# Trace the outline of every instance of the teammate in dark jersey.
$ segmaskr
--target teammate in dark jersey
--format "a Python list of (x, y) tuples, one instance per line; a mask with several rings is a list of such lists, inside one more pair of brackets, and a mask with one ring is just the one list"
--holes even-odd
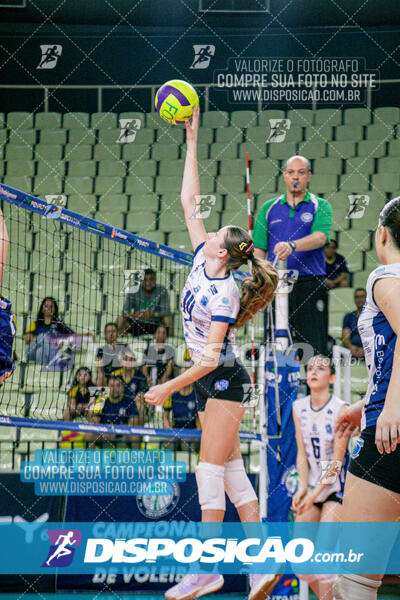
[[(399, 397), (400, 383), (400, 342), (398, 336), (400, 329), (400, 196), (387, 203), (380, 215), (375, 237), (376, 251), (382, 265), (370, 274), (367, 284), (367, 299), (358, 321), (358, 326), (364, 349), (366, 366), (368, 370), (369, 382), (365, 399), (348, 408), (338, 420), (336, 430), (343, 434), (359, 426), (363, 432), (354, 450), (345, 483), (342, 518), (346, 522), (361, 522), (400, 521), (400, 403)], [(340, 575), (334, 587), (335, 597), (339, 600), (375, 600), (383, 575)]]
[[(16, 331), (16, 325), (15, 316), (11, 310), (11, 302), (0, 294), (0, 385), (12, 374), (15, 369), (12, 358), (13, 344)], [(7, 228), (2, 211), (0, 210), (0, 290), (5, 269), (9, 240)]]

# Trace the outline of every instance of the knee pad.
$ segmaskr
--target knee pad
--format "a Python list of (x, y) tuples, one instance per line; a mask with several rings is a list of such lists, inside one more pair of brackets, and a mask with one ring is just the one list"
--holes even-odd
[(381, 582), (367, 578), (361, 575), (349, 574), (338, 576), (333, 587), (334, 596), (336, 600), (377, 600), (377, 590), (380, 586)]
[(204, 462), (200, 462), (196, 468), (196, 478), (198, 489), (199, 502), (201, 506), (202, 510), (221, 510), (225, 511), (226, 507), (224, 484), (224, 466)]
[(225, 471), (224, 478), (225, 490), (229, 498), (236, 508), (237, 508), (253, 501), (257, 501), (258, 499), (253, 487), (251, 484), (244, 467), (243, 459), (237, 459), (226, 463), (225, 464)]

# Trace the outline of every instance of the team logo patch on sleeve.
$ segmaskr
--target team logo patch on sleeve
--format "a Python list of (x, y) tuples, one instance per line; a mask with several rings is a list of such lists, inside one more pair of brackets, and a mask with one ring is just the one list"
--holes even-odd
[(223, 298), (222, 299), (222, 303), (226, 305), (229, 304), (229, 298), (225, 297)]
[(208, 302), (208, 298), (207, 296), (203, 296), (200, 301), (200, 303), (202, 306), (206, 306)]
[(214, 386), (216, 391), (222, 391), (227, 390), (229, 385), (229, 381), (224, 379), (222, 379), (215, 382), (215, 386)]

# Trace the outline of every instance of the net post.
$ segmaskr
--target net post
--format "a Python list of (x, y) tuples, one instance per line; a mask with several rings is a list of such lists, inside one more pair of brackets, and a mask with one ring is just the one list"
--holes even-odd
[[(277, 264), (277, 268), (279, 276), (279, 283), (275, 297), (275, 323), (277, 331), (289, 331), (288, 308), (288, 293), (281, 291), (284, 283), (284, 276), (287, 266), (287, 260), (278, 260)], [(279, 341), (279, 347), (282, 352), (286, 351), (289, 345), (289, 341), (288, 336), (276, 335), (276, 340)]]
[(266, 358), (265, 354), (265, 344), (261, 344), (259, 351), (259, 382), (262, 382), (262, 386), (263, 393), (258, 395), (260, 399), (259, 420), (259, 429), (261, 438), (261, 442), (259, 446), (260, 460), (259, 491), (259, 502), (260, 516), (262, 520), (267, 518), (267, 496), (268, 482), (267, 459), (267, 453), (268, 439), (266, 419), (266, 408), (267, 398), (265, 380), (265, 362)]
[(343, 400), (350, 405), (351, 401), (351, 353), (349, 349), (334, 344), (332, 355), (336, 373), (336, 377), (334, 385), (334, 395), (338, 397), (342, 397), (342, 391), (341, 387), (342, 379), (342, 357), (344, 358), (343, 365)]

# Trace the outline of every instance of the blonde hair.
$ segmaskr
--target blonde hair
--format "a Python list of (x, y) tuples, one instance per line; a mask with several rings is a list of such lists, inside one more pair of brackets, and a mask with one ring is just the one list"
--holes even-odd
[(250, 260), (252, 267), (252, 277), (247, 278), (242, 282), (241, 287), (240, 309), (235, 323), (234, 328), (240, 328), (256, 314), (260, 310), (264, 309), (273, 299), (278, 282), (278, 274), (276, 270), (269, 261), (259, 259), (254, 256), (254, 243), (248, 232), (240, 226), (228, 226), (223, 246), (227, 249), (229, 257), (226, 264), (227, 268), (234, 271)]

